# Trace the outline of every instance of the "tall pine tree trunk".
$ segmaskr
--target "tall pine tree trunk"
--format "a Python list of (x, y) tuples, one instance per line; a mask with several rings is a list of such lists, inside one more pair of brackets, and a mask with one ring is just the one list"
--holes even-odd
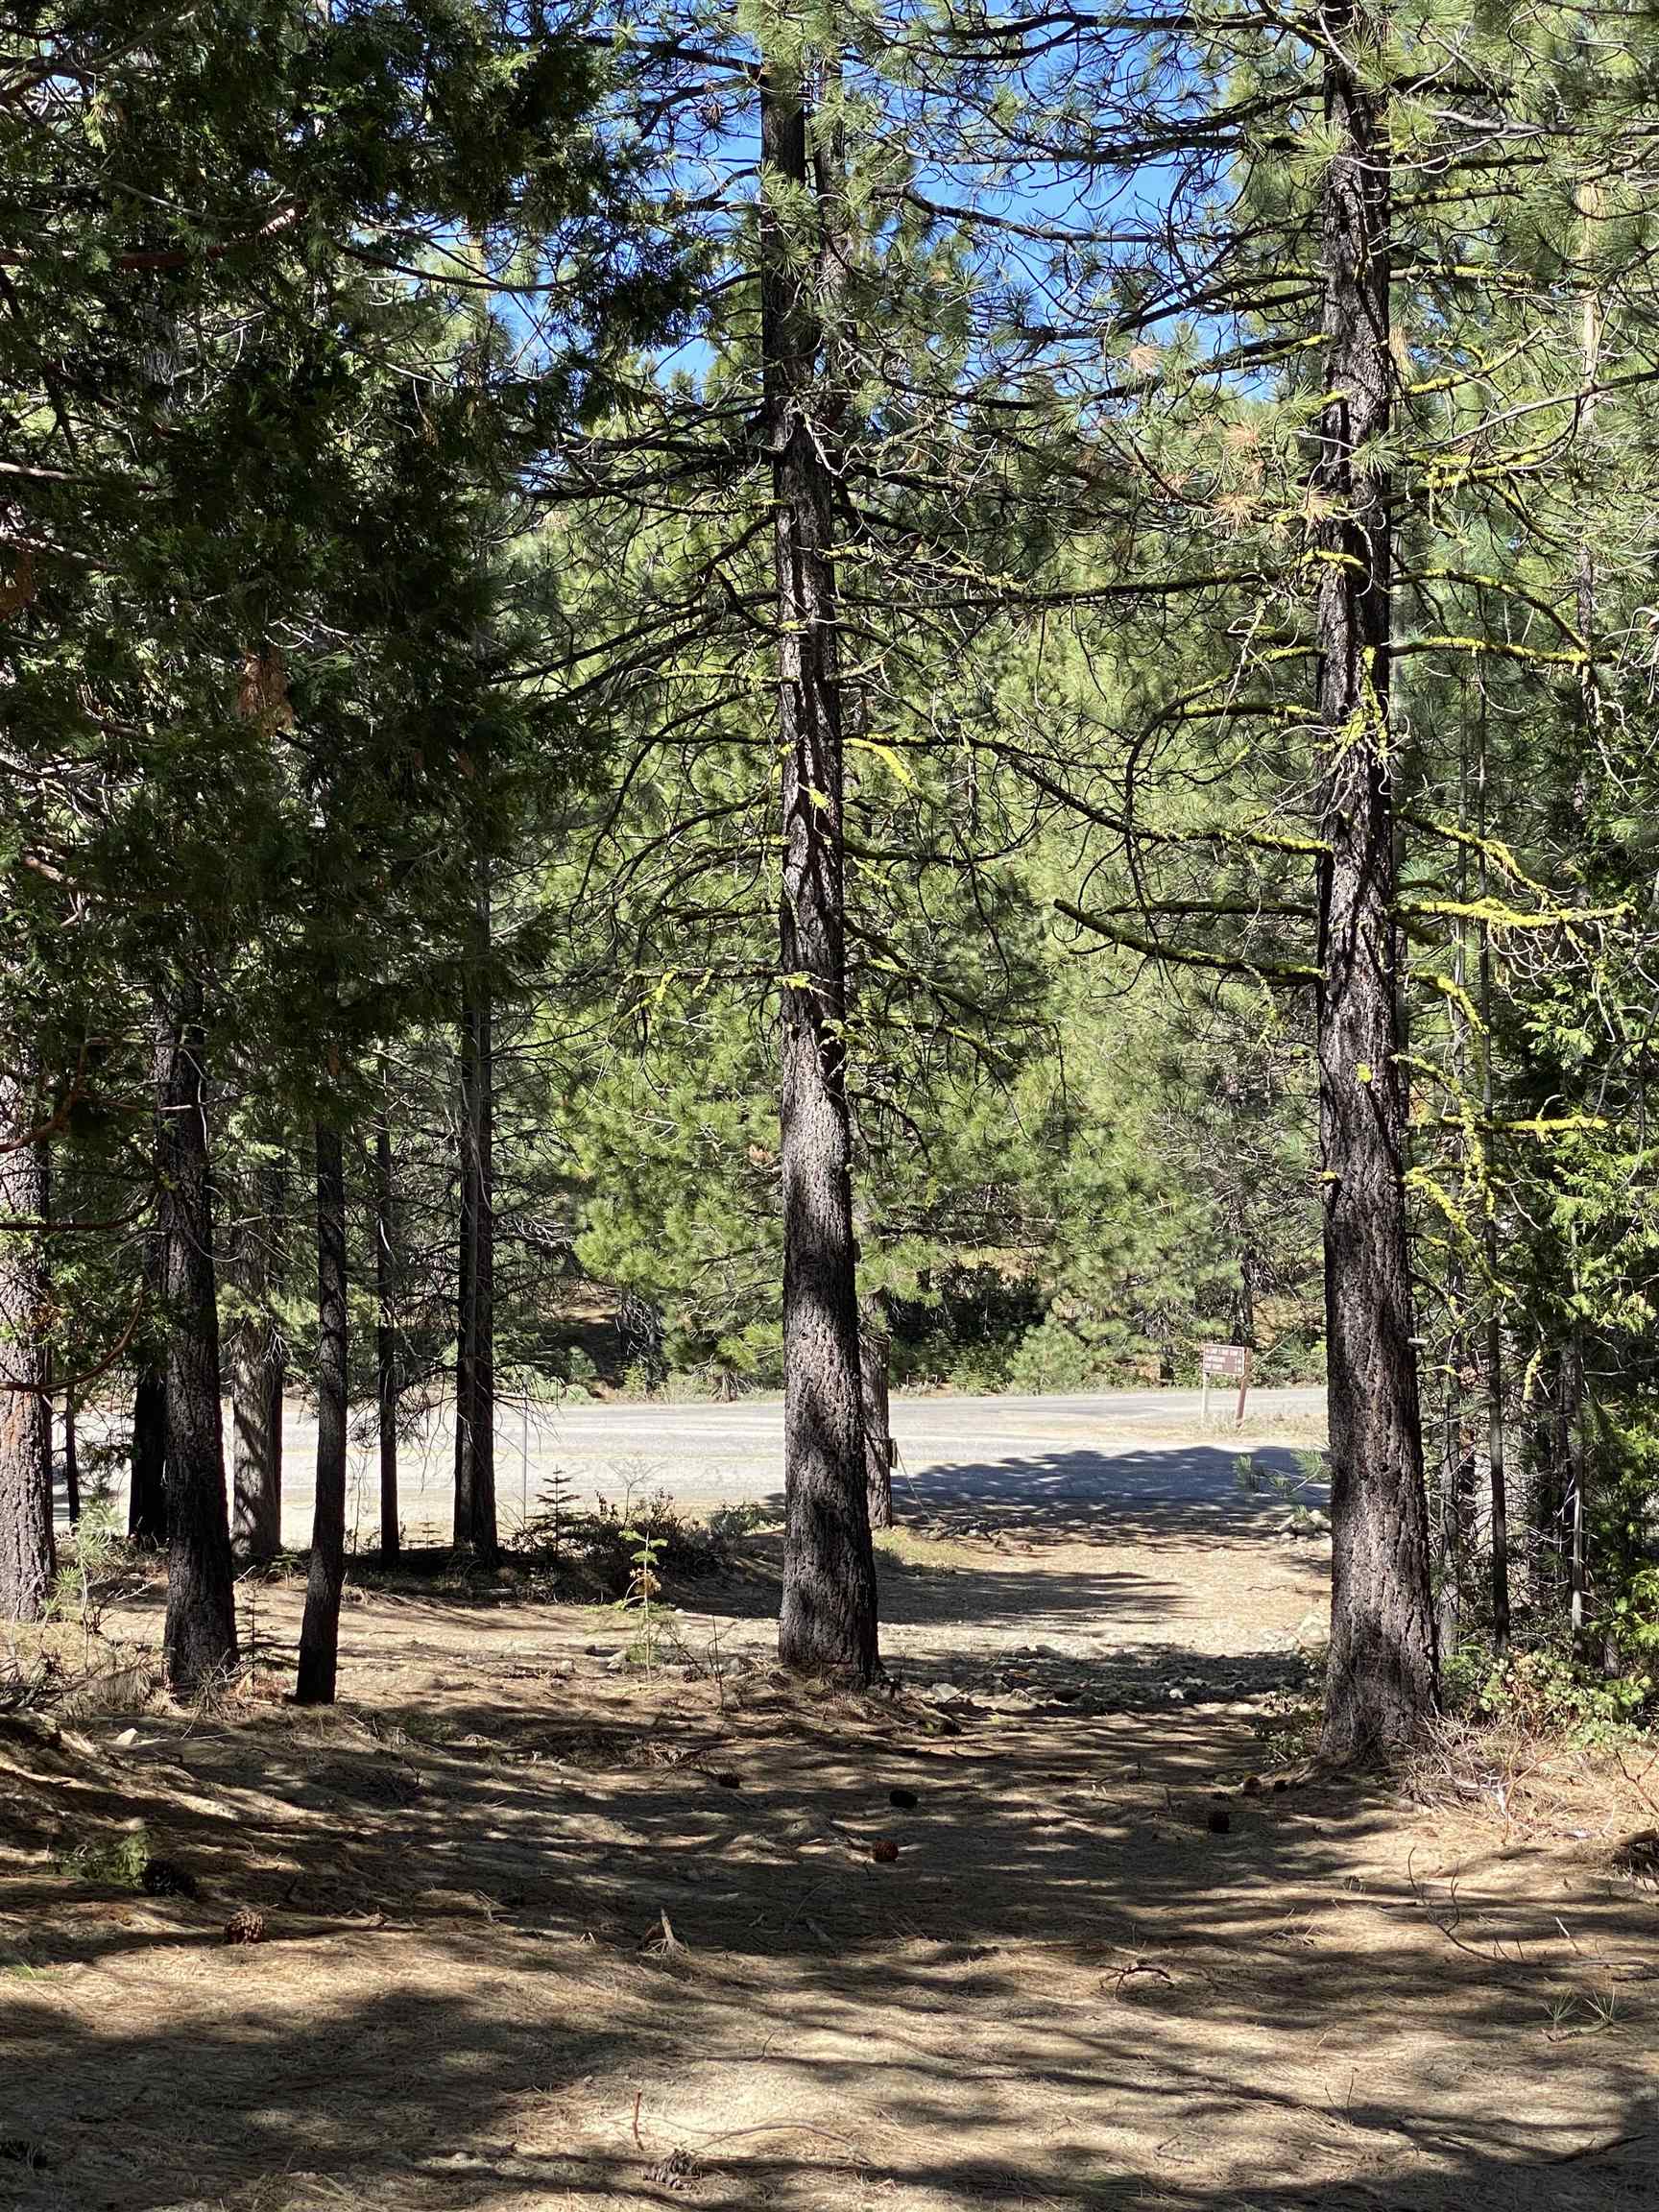
[(1419, 1737), (1436, 1707), (1437, 1680), (1404, 1173), (1407, 1087), (1401, 1057), (1401, 950), (1394, 918), (1395, 845), (1388, 709), (1391, 554), (1388, 488), (1375, 450), (1390, 421), (1389, 154), (1383, 96), (1374, 85), (1382, 65), (1381, 15), (1371, 5), (1324, 8), (1326, 117), (1338, 141), (1325, 174), (1321, 238), (1327, 361), (1317, 489), (1328, 514), (1317, 614), (1320, 830), (1328, 850), (1320, 865), (1317, 1029), (1333, 1515), (1333, 1607), (1322, 1748), (1330, 1758), (1352, 1760)]
[(45, 1322), (47, 1300), (44, 1250), (45, 1167), (41, 1145), (24, 1140), (31, 1125), (30, 1089), (13, 1073), (0, 1070), (0, 1621), (34, 1622), (44, 1614), (55, 1573), (50, 1415)]
[(844, 1031), (846, 1008), (842, 726), (836, 660), (831, 478), (813, 407), (821, 332), (810, 270), (792, 252), (788, 223), (807, 192), (807, 119), (798, 62), (765, 64), (761, 74), (760, 288), (765, 406), (774, 482), (783, 856), (781, 911), (781, 1129), (784, 1227), (783, 1312), (786, 1529), (779, 1651), (786, 1666), (865, 1683), (877, 1669), (877, 1596), (867, 1501)]
[(281, 1548), (282, 1426), (285, 1378), (285, 1343), (272, 1302), (278, 1278), (287, 1201), (284, 1163), (273, 1162), (260, 1166), (254, 1217), (244, 1237), (240, 1270), (247, 1310), (235, 1332), (232, 1355), (233, 1480), (232, 1551), (240, 1564), (266, 1564)]
[(376, 1366), (381, 1558), (390, 1561), (400, 1551), (397, 1415), (399, 1398), (397, 1324), (397, 1269), (393, 1146), (388, 1114), (383, 1104), (376, 1119), (375, 1168)]
[(165, 1381), (168, 1578), (164, 1660), (167, 1686), (176, 1696), (188, 1697), (236, 1664), (237, 1647), (222, 1432), (221, 1380), (204, 1032), (194, 1003), (166, 1008), (158, 1023), (156, 1067), (158, 1117), (158, 1228), (162, 1285), (168, 1328)]
[(316, 1131), (316, 1212), (318, 1273), (318, 1431), (313, 1532), (301, 1636), (296, 1698), (301, 1704), (332, 1703), (336, 1691), (339, 1618), (343, 1592), (348, 1457), (348, 1297), (343, 1145), (339, 1131), (320, 1121)]

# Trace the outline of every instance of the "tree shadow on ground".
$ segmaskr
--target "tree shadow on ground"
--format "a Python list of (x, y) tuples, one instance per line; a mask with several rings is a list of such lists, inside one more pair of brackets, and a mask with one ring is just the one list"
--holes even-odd
[[(1282, 1447), (1226, 1450), (1202, 1446), (1100, 1453), (1082, 1451), (937, 1465), (897, 1477), (894, 1491), (902, 1523), (917, 1523), (951, 1533), (1018, 1537), (1025, 1541), (1142, 1541), (1153, 1544), (1200, 1535), (1210, 1541), (1260, 1534), (1288, 1511), (1290, 1502), (1273, 1479), (1293, 1483), (1295, 1503), (1324, 1507), (1329, 1493), (1324, 1482), (1307, 1479), (1299, 1455)], [(1239, 1479), (1240, 1461), (1255, 1470), (1253, 1486)]]
[[(972, 1721), (949, 1740), (904, 1700), (815, 1696), (757, 1678), (722, 1711), (704, 1687), (658, 1691), (648, 1711), (615, 1685), (566, 1679), (409, 1708), (152, 1721), (127, 1755), (41, 1752), (0, 1875), (0, 1931), (28, 1969), (10, 1983), (0, 2138), (51, 2163), (0, 2157), (0, 2200), (34, 2208), (200, 2204), (313, 2205), (510, 2207), (671, 2203), (671, 2154), (686, 2158), (683, 2200), (709, 2207), (1166, 2204), (1173, 2212), (1216, 2208), (1600, 2206), (1641, 2201), (1655, 2170), (1649, 1978), (1659, 1974), (1652, 1905), (1623, 1885), (1582, 1879), (1568, 1898), (1559, 1859), (1492, 1846), (1422, 1870), (1394, 1847), (1403, 1809), (1388, 1787), (1334, 1781), (1246, 1792), (1250, 1733), (1224, 1714)], [(199, 1898), (141, 1898), (50, 1872), (46, 1838), (136, 1817), (201, 1883)], [(271, 1941), (227, 1953), (219, 1933), (232, 1905), (266, 1913)], [(1593, 2033), (1604, 1987), (1624, 2009)]]

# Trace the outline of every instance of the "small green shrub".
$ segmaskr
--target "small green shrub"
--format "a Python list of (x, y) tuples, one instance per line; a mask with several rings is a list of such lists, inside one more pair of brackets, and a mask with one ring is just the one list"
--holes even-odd
[(54, 1852), (55, 1870), (67, 1877), (103, 1886), (138, 1890), (152, 1855), (149, 1834), (140, 1826), (114, 1837), (88, 1838)]
[(1448, 1709), (1539, 1736), (1565, 1736), (1589, 1746), (1620, 1739), (1643, 1723), (1655, 1700), (1655, 1676), (1646, 1669), (1611, 1677), (1591, 1669), (1559, 1644), (1514, 1650), (1500, 1659), (1482, 1646), (1468, 1643), (1448, 1658), (1443, 1667), (1443, 1694)]

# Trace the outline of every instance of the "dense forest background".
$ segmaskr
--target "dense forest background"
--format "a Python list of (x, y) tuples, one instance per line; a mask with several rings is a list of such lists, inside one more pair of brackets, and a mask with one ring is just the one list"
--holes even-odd
[(865, 1582), (886, 1381), (1038, 1391), (1190, 1379), (1201, 1341), (1253, 1345), (1261, 1380), (1330, 1379), (1336, 1537), (1335, 1746), (1411, 1734), (1461, 1646), (1501, 1663), (1515, 1637), (1636, 1712), (1652, 1693), (1658, 1228), (1646, 1092), (1655, 1054), (1655, 43), (1634, 9), (1210, 5), (1108, 13), (1039, 5), (542, 8), (538, 0), (237, 0), (205, 12), (126, 4), (13, 9), (4, 30), (0, 375), (3, 657), (0, 1597), (24, 1621), (51, 1601), (54, 1479), (77, 1520), (107, 1472), (76, 1440), (87, 1406), (119, 1407), (133, 1540), (169, 1548), (171, 1678), (185, 1689), (235, 1657), (230, 1564), (271, 1554), (283, 1388), (314, 1394), (324, 1441), (301, 1695), (332, 1695), (346, 1424), (380, 1432), (386, 1546), (397, 1548), (397, 1438), (440, 1398), (457, 1406), (456, 1543), (494, 1557), (493, 1407), (499, 1389), (790, 1390), (789, 1655), (869, 1673)]

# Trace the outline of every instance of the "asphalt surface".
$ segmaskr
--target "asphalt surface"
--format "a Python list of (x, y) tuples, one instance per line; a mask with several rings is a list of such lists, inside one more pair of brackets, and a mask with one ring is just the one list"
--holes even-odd
[[(1321, 1390), (1254, 1391), (1243, 1431), (1234, 1428), (1232, 1400), (1216, 1392), (1205, 1426), (1198, 1390), (1127, 1391), (1033, 1397), (899, 1396), (893, 1401), (892, 1423), (899, 1453), (895, 1493), (901, 1513), (1057, 1523), (1126, 1518), (1248, 1516), (1282, 1504), (1272, 1491), (1254, 1495), (1239, 1485), (1236, 1462), (1243, 1450), (1276, 1472), (1296, 1470), (1295, 1450), (1315, 1440), (1324, 1407)], [(698, 1513), (724, 1504), (780, 1501), (782, 1488), (782, 1406), (775, 1397), (722, 1405), (652, 1402), (548, 1406), (503, 1402), (498, 1408), (495, 1455), (498, 1503), (504, 1533), (545, 1507), (554, 1490), (573, 1505), (662, 1492)], [(445, 1409), (401, 1442), (400, 1512), (407, 1539), (445, 1535), (450, 1523), (454, 1429)], [(316, 1426), (307, 1408), (291, 1400), (284, 1428), (284, 1540), (296, 1548), (309, 1542)], [(377, 1448), (372, 1427), (351, 1440), (348, 1513), (361, 1542), (373, 1542), (378, 1529)]]

